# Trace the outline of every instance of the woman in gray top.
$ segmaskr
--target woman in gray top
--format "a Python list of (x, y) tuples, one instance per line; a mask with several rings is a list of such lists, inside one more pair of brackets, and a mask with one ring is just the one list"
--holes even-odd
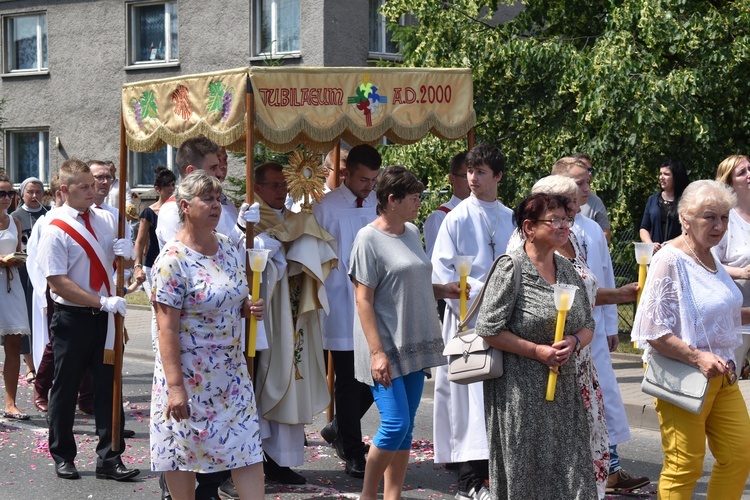
[(458, 298), (460, 289), (457, 282), (436, 286), (431, 283), (432, 266), (422, 247), (419, 230), (410, 222), (417, 217), (423, 185), (405, 166), (388, 166), (378, 177), (377, 204), (378, 218), (358, 232), (352, 248), (349, 273), (354, 285), (358, 315), (355, 319), (354, 343), (355, 377), (370, 386), (381, 417), (381, 424), (369, 452), (361, 496), (362, 500), (376, 500), (381, 479), (385, 476), (384, 500), (400, 499), (409, 458), (415, 414), (419, 405), (425, 378), (430, 368), (446, 363), (441, 351), (444, 347), (435, 310), (437, 298)]

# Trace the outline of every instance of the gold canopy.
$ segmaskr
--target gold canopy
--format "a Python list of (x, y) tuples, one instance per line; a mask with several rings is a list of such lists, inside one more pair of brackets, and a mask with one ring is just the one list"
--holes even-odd
[(255, 140), (276, 151), (286, 152), (301, 144), (315, 152), (328, 152), (341, 139), (350, 144), (375, 143), (384, 136), (398, 144), (414, 143), (430, 132), (442, 139), (456, 140), (466, 135), (477, 121), (473, 106), (473, 87), (470, 69), (364, 68), (249, 67), (203, 74), (132, 83), (123, 86), (122, 104), (127, 146), (135, 152), (155, 151), (168, 144), (176, 147), (189, 138), (202, 134), (234, 151), (244, 151), (247, 122), (245, 103), (248, 85), (252, 85), (255, 107), (254, 125)]

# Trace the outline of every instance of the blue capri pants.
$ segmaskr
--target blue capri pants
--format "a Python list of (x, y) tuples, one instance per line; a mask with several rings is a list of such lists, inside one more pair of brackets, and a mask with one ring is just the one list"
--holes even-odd
[(381, 424), (373, 440), (373, 444), (380, 449), (391, 451), (411, 450), (412, 436), (415, 416), (421, 400), (426, 374), (421, 370), (393, 379), (391, 387), (387, 389), (377, 383), (370, 388), (381, 417)]

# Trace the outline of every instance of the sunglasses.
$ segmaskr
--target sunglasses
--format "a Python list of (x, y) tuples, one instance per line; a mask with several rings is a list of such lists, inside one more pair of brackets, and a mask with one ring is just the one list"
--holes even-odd
[(5, 198), (6, 196), (11, 199), (15, 197), (17, 191), (11, 190), (7, 191), (0, 191), (0, 199)]

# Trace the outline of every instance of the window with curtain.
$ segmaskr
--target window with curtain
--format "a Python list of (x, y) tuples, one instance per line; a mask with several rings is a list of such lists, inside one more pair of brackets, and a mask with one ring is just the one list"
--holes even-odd
[(128, 29), (129, 65), (174, 63), (179, 61), (178, 38), (178, 15), (176, 2), (161, 2), (145, 4), (128, 4)]
[(386, 0), (369, 0), (369, 50), (371, 54), (378, 55), (397, 55), (399, 52), (398, 44), (392, 41), (391, 35), (387, 30), (385, 18), (380, 11)]
[(143, 153), (130, 152), (129, 182), (132, 187), (152, 187), (155, 179), (154, 169), (160, 165), (164, 166), (173, 171), (179, 180), (179, 173), (174, 162), (177, 149), (170, 146), (166, 146), (159, 151)]
[(255, 0), (256, 55), (273, 55), (300, 52), (300, 0)]
[(48, 67), (47, 56), (47, 40), (46, 13), (29, 15), (4, 17), (5, 73), (17, 72), (39, 72), (46, 71)]
[(22, 131), (8, 131), (6, 137), (7, 141), (8, 169), (14, 182), (19, 183), (29, 177), (36, 177), (47, 183), (49, 179), (49, 132), (45, 130), (24, 130)]

